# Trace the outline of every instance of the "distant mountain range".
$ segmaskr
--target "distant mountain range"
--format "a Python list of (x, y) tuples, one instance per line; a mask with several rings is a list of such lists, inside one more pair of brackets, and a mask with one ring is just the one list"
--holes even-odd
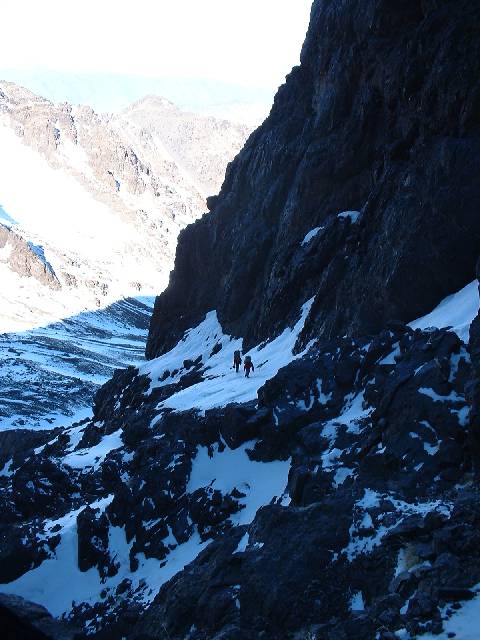
[(260, 124), (267, 116), (271, 106), (276, 87), (263, 88), (234, 85), (212, 80), (180, 78), (154, 78), (121, 74), (76, 74), (51, 71), (30, 71), (0, 68), (0, 78), (22, 85), (54, 102), (68, 102), (72, 104), (87, 104), (99, 112), (117, 112), (147, 95), (159, 95), (165, 97), (183, 109), (190, 110), (200, 114), (209, 115), (253, 126)]
[(242, 146), (250, 131), (248, 127), (182, 111), (164, 98), (148, 97), (114, 115), (98, 114), (89, 106), (73, 106), (67, 103), (56, 104), (12, 83), (0, 81), (0, 272), (2, 304), (0, 331), (16, 331), (108, 304), (130, 295), (154, 294), (165, 285), (171, 268), (178, 234), (183, 227), (203, 214), (206, 209), (205, 197), (218, 191), (223, 180), (226, 166)]

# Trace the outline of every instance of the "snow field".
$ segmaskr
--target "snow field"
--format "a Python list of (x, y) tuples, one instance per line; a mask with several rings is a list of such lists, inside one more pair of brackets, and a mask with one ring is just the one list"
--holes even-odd
[[(147, 336), (147, 325), (154, 299), (143, 297), (138, 299), (120, 301), (104, 309), (83, 313), (54, 324), (20, 333), (0, 335), (0, 376), (4, 384), (0, 396), (0, 431), (20, 426), (24, 428), (43, 429), (70, 424), (90, 416), (94, 390), (109, 379), (115, 369), (144, 362), (144, 348)], [(19, 425), (18, 419), (23, 419), (26, 424)]]

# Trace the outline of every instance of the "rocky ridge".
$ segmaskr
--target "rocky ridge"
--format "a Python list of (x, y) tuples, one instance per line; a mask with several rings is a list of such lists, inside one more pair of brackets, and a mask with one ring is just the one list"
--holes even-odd
[(42, 250), (31, 243), (28, 242), (20, 235), (11, 230), (8, 226), (0, 224), (0, 260), (8, 265), (9, 269), (21, 276), (29, 277), (33, 277), (41, 284), (53, 289), (57, 289), (61, 286), (57, 278), (51, 265), (46, 261)]

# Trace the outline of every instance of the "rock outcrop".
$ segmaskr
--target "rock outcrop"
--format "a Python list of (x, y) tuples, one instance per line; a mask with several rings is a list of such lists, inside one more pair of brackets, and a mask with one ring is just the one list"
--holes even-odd
[(25, 600), (17, 596), (11, 596), (4, 594), (0, 594), (0, 621), (3, 640), (73, 640), (79, 637), (79, 629), (71, 628), (67, 625), (54, 619), (45, 608)]
[[(479, 42), (473, 26), (479, 23), (479, 4), (466, 0), (441, 2), (386, 1), (346, 2), (316, 1), (313, 5), (310, 24), (299, 67), (294, 69), (277, 95), (270, 116), (252, 136), (230, 167), (219, 196), (208, 201), (212, 212), (180, 235), (175, 266), (167, 291), (157, 301), (147, 348), (148, 358), (170, 349), (186, 328), (195, 324), (208, 310), (216, 309), (223, 327), (252, 345), (279, 333), (291, 321), (299, 304), (316, 295), (304, 335), (304, 344), (313, 336), (353, 335), (379, 330), (390, 320), (410, 321), (434, 306), (436, 302), (473, 279), (480, 234), (479, 203), (479, 111), (478, 106)], [(309, 241), (303, 241), (311, 230), (318, 231)]]
[(45, 258), (41, 247), (36, 247), (14, 232), (7, 226), (0, 224), (0, 262), (7, 264), (10, 269), (22, 277), (28, 278), (30, 277), (34, 278), (41, 284), (53, 289), (57, 289), (61, 286), (51, 265)]

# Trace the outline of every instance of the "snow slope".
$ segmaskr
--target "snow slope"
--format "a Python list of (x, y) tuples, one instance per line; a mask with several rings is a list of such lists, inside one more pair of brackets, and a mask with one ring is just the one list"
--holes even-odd
[(109, 379), (116, 368), (123, 368), (131, 364), (138, 365), (144, 360), (144, 351), (153, 298), (139, 298), (119, 301), (101, 310), (83, 313), (49, 325), (19, 333), (0, 333), (0, 377), (2, 381), (0, 392), (0, 430), (15, 428), (49, 428), (61, 424), (69, 424), (90, 415), (93, 396), (98, 387)]
[(208, 451), (207, 447), (200, 447), (194, 460), (187, 489), (187, 493), (192, 493), (197, 489), (204, 487), (211, 487), (219, 490), (224, 494), (229, 494), (235, 487), (246, 495), (240, 502), (245, 507), (231, 519), (236, 524), (250, 524), (259, 508), (270, 503), (273, 499), (281, 497), (287, 484), (290, 467), (290, 460), (267, 463), (253, 461), (248, 457), (247, 450), (255, 443), (247, 443), (234, 450), (227, 448), (221, 453), (215, 445), (213, 453)]
[[(233, 354), (235, 350), (242, 350), (242, 340), (225, 335), (218, 321), (215, 311), (210, 312), (201, 324), (187, 332), (182, 340), (168, 353), (147, 363), (140, 368), (140, 373), (149, 375), (152, 381), (151, 389), (178, 381), (185, 372), (183, 362), (187, 359), (195, 360), (199, 355), (205, 368), (204, 379), (199, 383), (170, 396), (162, 405), (163, 408), (171, 408), (179, 411), (194, 408), (202, 412), (213, 407), (224, 406), (232, 402), (246, 402), (256, 399), (258, 389), (280, 369), (293, 360), (302, 356), (309, 347), (299, 354), (294, 354), (293, 349), (313, 303), (313, 297), (302, 306), (299, 319), (293, 328), (288, 328), (274, 340), (251, 349), (245, 355), (251, 355), (255, 370), (248, 379), (244, 378), (243, 372), (236, 373), (232, 367)], [(215, 345), (221, 345), (221, 350), (211, 355)], [(165, 376), (165, 372), (172, 372), (176, 370), (177, 374)]]
[[(479, 636), (480, 606), (480, 584), (474, 588), (478, 596), (468, 602), (464, 602), (462, 608), (457, 611), (453, 611), (453, 615), (446, 617), (446, 606), (442, 612), (444, 631), (436, 636), (429, 633), (419, 636), (423, 640), (448, 640), (452, 638), (456, 640), (478, 640)], [(399, 638), (408, 638), (408, 635), (399, 634)]]
[(480, 302), (478, 288), (478, 281), (476, 279), (459, 291), (442, 300), (436, 308), (428, 314), (410, 323), (409, 326), (414, 329), (427, 329), (431, 327), (443, 328), (450, 327), (464, 342), (468, 342), (469, 336), (469, 330), (471, 323), (479, 311)]
[[(83, 509), (77, 509), (59, 519), (44, 523), (46, 534), (55, 527), (60, 526), (61, 541), (53, 557), (46, 560), (37, 568), (26, 573), (16, 580), (2, 587), (6, 593), (18, 595), (43, 605), (55, 616), (60, 616), (70, 611), (73, 602), (95, 603), (101, 600), (101, 592), (105, 590), (114, 590), (123, 579), (129, 578), (137, 588), (142, 583), (148, 584), (149, 590), (143, 593), (143, 602), (151, 601), (163, 584), (195, 558), (206, 545), (199, 540), (198, 536), (194, 536), (187, 542), (178, 546), (170, 553), (170, 562), (164, 567), (160, 567), (157, 559), (141, 557), (137, 572), (131, 572), (129, 566), (129, 553), (131, 544), (127, 543), (124, 530), (118, 527), (110, 526), (109, 540), (114, 559), (119, 565), (119, 571), (113, 578), (101, 579), (96, 568), (92, 568), (85, 572), (81, 572), (78, 567), (77, 516)], [(93, 503), (89, 506), (102, 512), (111, 501), (113, 495)]]

